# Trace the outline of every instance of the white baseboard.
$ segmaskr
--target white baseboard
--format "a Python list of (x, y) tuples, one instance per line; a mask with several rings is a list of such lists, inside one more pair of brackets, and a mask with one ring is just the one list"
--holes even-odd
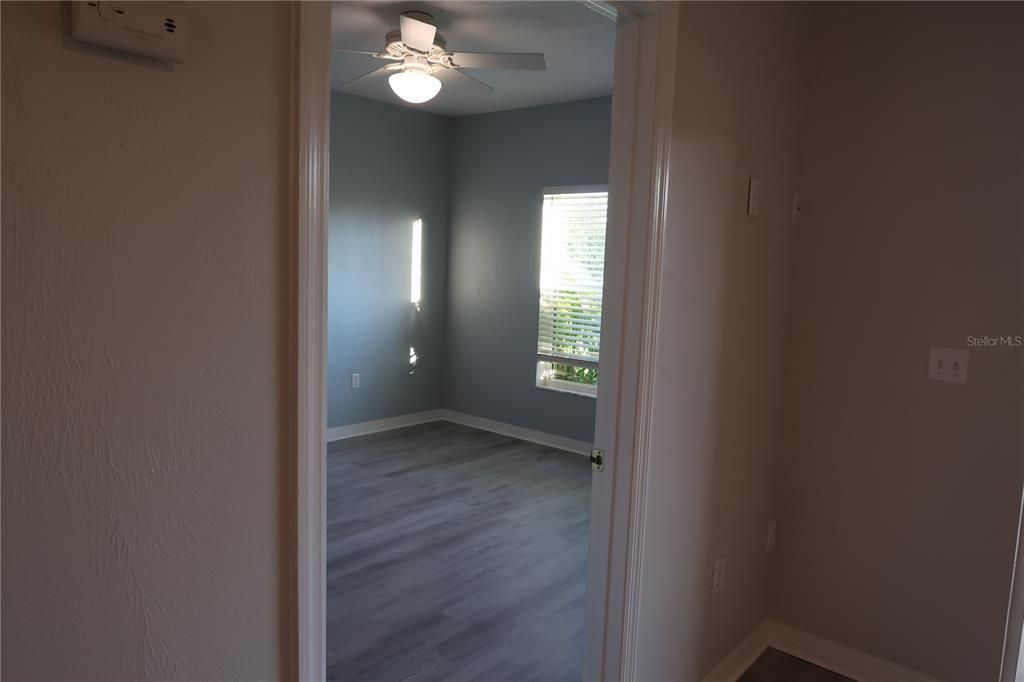
[(442, 410), (428, 410), (394, 417), (331, 428), (327, 429), (326, 436), (327, 443), (339, 440), (421, 424), (440, 420)]
[(768, 621), (763, 621), (704, 678), (701, 682), (735, 682), (760, 656), (764, 652), (768, 645), (766, 630)]
[(450, 410), (439, 410), (443, 414), (440, 418), (446, 421), (487, 431), (554, 448), (589, 456), (593, 445), (589, 443), (509, 424)]
[(589, 456), (592, 445), (584, 442), (475, 416), (447, 409), (436, 409), (389, 418), (327, 429), (326, 440), (329, 442), (436, 421), (446, 421), (483, 430), (558, 449)]
[(766, 628), (768, 645), (779, 650), (851, 678), (860, 682), (939, 682), (936, 678), (814, 635), (796, 629), (771, 620), (766, 620)]
[(859, 682), (939, 682), (937, 679), (894, 663), (782, 624), (767, 618), (706, 676), (702, 682), (735, 682), (766, 648), (770, 647), (799, 658)]

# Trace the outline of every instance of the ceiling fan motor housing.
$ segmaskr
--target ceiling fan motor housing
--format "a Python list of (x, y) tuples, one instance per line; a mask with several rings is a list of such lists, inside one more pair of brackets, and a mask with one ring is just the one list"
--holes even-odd
[(439, 66), (431, 63), (425, 58), (421, 56), (410, 56), (405, 57), (401, 63), (393, 65), (396, 69), (404, 72), (432, 74), (433, 72), (438, 70)]
[[(409, 53), (414, 51), (403, 43), (400, 30), (394, 30), (386, 33), (385, 44), (385, 52), (397, 56), (404, 56)], [(447, 44), (445, 38), (439, 33), (435, 33), (434, 44), (429, 54), (432, 56), (446, 52), (447, 48)]]

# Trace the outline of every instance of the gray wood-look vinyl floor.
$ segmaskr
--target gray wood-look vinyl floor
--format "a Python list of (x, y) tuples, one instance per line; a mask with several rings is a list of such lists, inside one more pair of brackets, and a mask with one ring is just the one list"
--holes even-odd
[(585, 457), (450, 423), (437, 422), (330, 443), (327, 456), (327, 678), (334, 680), (579, 680), (581, 675), (583, 619), (590, 498), (590, 464)]

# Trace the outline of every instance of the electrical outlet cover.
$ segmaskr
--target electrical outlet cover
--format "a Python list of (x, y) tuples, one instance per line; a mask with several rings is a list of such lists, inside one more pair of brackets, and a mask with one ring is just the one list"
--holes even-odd
[(716, 594), (725, 589), (726, 558), (724, 557), (716, 561), (713, 568), (712, 585), (712, 594)]

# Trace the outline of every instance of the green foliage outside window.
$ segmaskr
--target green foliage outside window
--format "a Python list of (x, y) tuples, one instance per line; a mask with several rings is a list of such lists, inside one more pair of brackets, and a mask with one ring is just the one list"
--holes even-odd
[(597, 368), (585, 367), (562, 364), (552, 364), (553, 378), (560, 380), (583, 384), (596, 385), (598, 381), (598, 376), (599, 372)]
[[(593, 310), (594, 304), (592, 296), (581, 295), (578, 291), (558, 291), (552, 302), (552, 319), (556, 327), (555, 342), (552, 349), (555, 354), (587, 356), (600, 350), (600, 335), (592, 329), (592, 320), (600, 315), (599, 308), (596, 316)], [(552, 363), (551, 368), (553, 374), (552, 378), (581, 384), (596, 385), (598, 381), (598, 368), (559, 363)]]

